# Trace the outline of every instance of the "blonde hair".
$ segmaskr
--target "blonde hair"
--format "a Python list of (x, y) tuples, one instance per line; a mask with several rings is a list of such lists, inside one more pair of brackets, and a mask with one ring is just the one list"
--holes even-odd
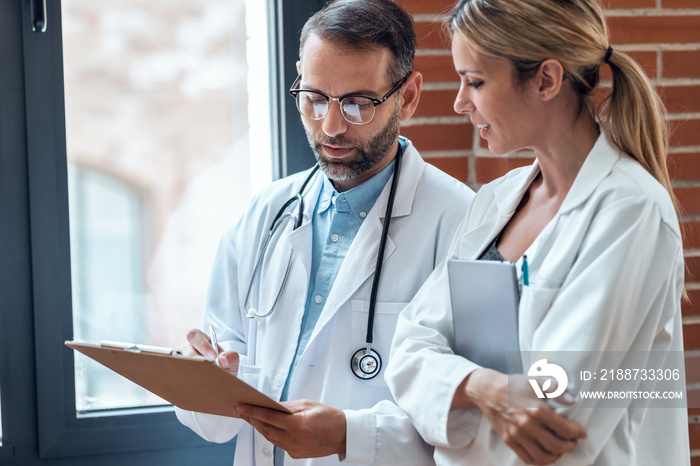
[(451, 34), (459, 33), (472, 48), (480, 53), (509, 59), (514, 65), (518, 79), (524, 81), (534, 76), (542, 62), (547, 59), (555, 59), (561, 62), (567, 79), (579, 98), (579, 111), (589, 108), (591, 91), (599, 84), (599, 67), (607, 62), (612, 72), (612, 91), (594, 113), (616, 144), (635, 159), (666, 188), (678, 210), (666, 163), (668, 144), (668, 131), (665, 120), (665, 111), (660, 99), (640, 67), (624, 53), (609, 48), (608, 30), (602, 9), (595, 0), (460, 0), (449, 15), (447, 26)]

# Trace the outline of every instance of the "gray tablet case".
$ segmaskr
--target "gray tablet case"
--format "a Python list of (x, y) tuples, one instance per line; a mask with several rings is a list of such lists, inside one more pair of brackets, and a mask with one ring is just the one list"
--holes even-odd
[(523, 372), (519, 352), (518, 317), (519, 291), (515, 264), (511, 262), (452, 259), (448, 261), (448, 268), (455, 338), (455, 352), (475, 363), (508, 374)]

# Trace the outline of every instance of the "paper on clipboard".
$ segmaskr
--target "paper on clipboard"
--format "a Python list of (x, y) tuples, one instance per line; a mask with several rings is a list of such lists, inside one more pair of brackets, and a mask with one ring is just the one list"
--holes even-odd
[(235, 409), (238, 404), (248, 404), (269, 408), (288, 413), (291, 411), (210, 361), (203, 358), (190, 357), (159, 351), (149, 351), (147, 346), (134, 345), (114, 346), (104, 346), (72, 341), (65, 341), (67, 346), (87, 356), (149, 391), (178, 407), (185, 410), (231, 417), (235, 415)]

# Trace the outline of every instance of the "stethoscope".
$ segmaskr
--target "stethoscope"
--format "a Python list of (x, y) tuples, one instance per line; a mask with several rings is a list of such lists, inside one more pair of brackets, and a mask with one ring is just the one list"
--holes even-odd
[[(359, 379), (372, 379), (378, 375), (382, 366), (381, 356), (372, 348), (374, 316), (375, 312), (378, 288), (386, 243), (400, 171), (402, 153), (400, 149), (397, 154), (393, 176), (381, 234), (374, 277), (371, 290), (366, 337), (366, 347), (357, 350), (352, 356), (350, 363), (352, 371)], [(263, 319), (272, 315), (281, 296), (288, 279), (291, 267), (293, 250), (290, 254), (283, 279), (278, 292), (272, 305), (268, 311), (260, 313), (254, 308), (247, 308), (254, 281), (272, 238), (286, 216), (293, 216), (287, 210), (294, 202), (298, 202), (297, 213), (293, 227), (293, 231), (301, 226), (303, 215), (303, 194), (305, 189), (320, 167), (317, 164), (305, 180), (297, 194), (284, 203), (274, 218), (253, 271), (248, 288), (244, 305), (245, 315), (249, 318)]]

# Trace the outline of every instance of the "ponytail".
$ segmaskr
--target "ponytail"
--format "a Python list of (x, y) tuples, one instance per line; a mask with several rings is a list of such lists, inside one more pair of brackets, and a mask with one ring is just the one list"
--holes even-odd
[(615, 144), (638, 161), (650, 174), (666, 188), (678, 213), (679, 209), (677, 200), (673, 192), (666, 162), (667, 156), (669, 133), (665, 117), (666, 113), (662, 102), (639, 65), (625, 54), (616, 50), (606, 55), (607, 62), (612, 72), (612, 92), (603, 101), (598, 109), (597, 116)]

